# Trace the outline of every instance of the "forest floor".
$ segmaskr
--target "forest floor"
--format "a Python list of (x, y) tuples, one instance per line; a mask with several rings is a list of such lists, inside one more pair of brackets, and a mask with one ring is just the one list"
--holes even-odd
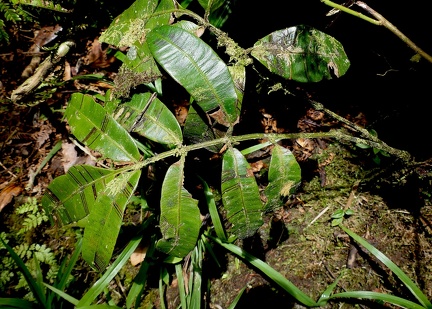
[[(432, 301), (432, 157), (430, 149), (430, 127), (427, 123), (430, 116), (408, 108), (407, 97), (413, 102), (430, 101), (430, 91), (423, 77), (424, 70), (417, 71), (400, 64), (400, 72), (388, 72), (389, 77), (366, 73), (360, 86), (355, 74), (335, 86), (326, 83), (322, 86), (308, 88), (313, 99), (328, 102), (327, 106), (344, 117), (363, 126), (372, 125), (390, 146), (408, 151), (413, 154), (413, 163), (407, 166), (394, 159), (351, 145), (328, 140), (317, 141), (297, 140), (289, 146), (296, 155), (302, 167), (303, 180), (299, 192), (282, 207), (269, 214), (256, 237), (243, 242), (243, 247), (269, 264), (311, 297), (317, 299), (330, 283), (340, 276), (339, 291), (362, 290), (390, 293), (412, 300), (412, 295), (384, 265), (370, 255), (365, 249), (354, 244), (346, 234), (331, 225), (331, 215), (338, 209), (350, 209), (354, 212), (345, 222), (347, 226), (361, 235), (398, 265)], [(0, 194), (1, 231), (11, 230), (6, 226), (15, 224), (8, 220), (16, 207), (30, 197), (40, 199), (50, 182), (72, 165), (86, 162), (70, 139), (67, 124), (62, 121), (62, 112), (71, 94), (77, 91), (90, 91), (104, 95), (112, 86), (119, 64), (106, 47), (100, 45), (95, 37), (81, 38), (72, 52), (51, 74), (48, 81), (29, 99), (15, 104), (10, 101), (11, 93), (26, 79), (21, 76), (32, 58), (27, 56), (35, 38), (24, 40), (22, 33), (14, 44), (1, 47), (0, 62)], [(223, 258), (227, 264), (218, 269), (209, 260), (207, 277), (212, 283), (210, 298), (210, 308), (227, 308), (242, 288), (248, 287), (237, 308), (273, 306), (287, 308), (295, 303), (287, 294), (270, 285), (266, 278), (254, 269), (228, 255)], [(257, 102), (248, 107), (245, 116), (249, 126), (261, 132), (288, 132), (299, 131), (318, 132), (321, 128), (334, 125), (334, 120), (308, 107), (294, 108), (285, 104), (267, 103), (287, 100), (282, 94), (274, 94), (264, 102)], [(264, 157), (253, 159), (257, 174), (268, 163)], [(81, 74), (99, 74), (98, 78), (81, 80), (72, 78)], [(170, 297), (170, 308), (174, 308), (178, 300), (175, 292)], [(40, 233), (46, 244), (53, 243), (51, 236)], [(360, 307), (367, 308), (376, 306), (365, 301)], [(60, 140), (63, 144), (57, 151), (52, 150)], [(148, 302), (157, 303), (149, 292)], [(336, 86), (347, 90), (337, 94)], [(42, 58), (48, 55), (49, 51), (41, 51)], [(376, 101), (386, 102), (377, 108)], [(54, 29), (46, 28), (47, 35)], [(360, 64), (353, 69), (358, 73)], [(370, 102), (362, 106), (360, 102)]]

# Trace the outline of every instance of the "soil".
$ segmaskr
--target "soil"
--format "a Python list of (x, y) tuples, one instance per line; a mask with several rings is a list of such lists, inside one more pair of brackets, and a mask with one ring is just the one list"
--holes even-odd
[[(250, 47), (258, 39), (275, 30), (302, 23), (311, 25), (333, 36), (343, 43), (352, 65), (345, 77), (316, 84), (296, 85), (297, 89), (349, 120), (376, 132), (391, 147), (409, 151), (414, 161), (407, 165), (394, 158), (331, 140), (297, 140), (286, 145), (294, 152), (302, 168), (302, 183), (297, 194), (291, 196), (284, 206), (265, 215), (265, 223), (255, 237), (239, 243), (245, 249), (266, 262), (314, 299), (318, 299), (327, 286), (340, 278), (336, 292), (362, 290), (389, 293), (415, 301), (411, 294), (385, 266), (336, 227), (332, 227), (332, 214), (339, 209), (351, 209), (353, 214), (345, 218), (344, 224), (379, 249), (405, 272), (432, 301), (432, 172), (431, 168), (432, 150), (429, 146), (430, 112), (424, 103), (430, 101), (430, 64), (423, 60), (417, 63), (410, 60), (414, 53), (391, 33), (347, 15), (331, 19), (325, 17), (327, 6), (312, 11), (306, 4), (299, 4), (288, 12), (279, 12), (274, 7), (256, 8), (245, 15), (242, 4), (238, 4), (224, 29), (243, 48)], [(63, 109), (72, 93), (78, 91), (93, 91), (105, 95), (120, 65), (106, 47), (97, 45), (97, 32), (81, 32), (75, 36), (76, 46), (65, 62), (50, 75), (51, 82), (29, 100), (15, 105), (9, 100), (12, 91), (22, 83), (21, 73), (30, 62), (24, 53), (32, 46), (32, 40), (25, 39), (22, 29), (16, 32), (9, 45), (1, 46), (0, 107), (0, 208), (3, 222), (26, 197), (40, 198), (52, 179), (63, 174), (66, 166), (83, 163), (82, 158), (70, 154), (67, 145), (74, 147), (68, 139), (68, 128), (57, 111)], [(340, 125), (326, 115), (322, 115), (301, 100), (288, 96), (281, 91), (268, 94), (268, 85), (262, 84), (263, 90), (258, 93), (252, 80), (245, 96), (243, 119), (236, 130), (240, 135), (243, 131), (276, 132), (316, 132)], [(259, 307), (300, 308), (287, 293), (279, 289), (257, 270), (231, 255), (221, 255), (221, 269), (209, 259), (203, 264), (212, 286), (208, 298), (211, 309), (228, 308), (242, 288), (247, 287), (236, 308)], [(425, 11), (413, 5), (408, 8), (393, 4), (391, 8), (378, 3), (369, 3), (426, 50), (432, 51), (432, 44), (425, 33), (430, 25)], [(66, 68), (74, 69), (79, 60), (83, 62), (79, 74), (103, 74), (107, 81), (77, 80), (59, 84), (59, 80), (72, 77), (63, 74)], [(352, 304), (347, 300), (342, 303), (328, 303), (327, 308), (377, 308), (377, 303), (363, 302)], [(252, 160), (257, 167), (257, 175), (269, 163), (265, 155)], [(43, 161), (61, 139), (64, 146), (42, 167)], [(146, 295), (146, 302), (156, 307), (158, 302), (153, 292)], [(178, 303), (177, 293), (168, 294), (170, 309)], [(67, 245), (50, 240), (48, 232), (39, 236), (55, 246)], [(397, 15), (397, 11), (413, 17), (410, 22)], [(179, 107), (183, 103), (179, 100), (172, 103)], [(33, 107), (27, 102), (38, 102)]]

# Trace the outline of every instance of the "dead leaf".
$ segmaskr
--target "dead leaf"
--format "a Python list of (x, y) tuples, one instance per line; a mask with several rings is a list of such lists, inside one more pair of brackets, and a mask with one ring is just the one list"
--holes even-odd
[(0, 193), (0, 211), (1, 213), (2, 209), (12, 201), (13, 197), (17, 196), (21, 193), (23, 189), (18, 185), (15, 183), (11, 183), (3, 189)]
[(78, 158), (77, 153), (75, 149), (75, 145), (71, 143), (62, 142), (62, 157), (63, 155), (62, 162), (63, 166), (65, 173), (66, 173), (71, 166), (75, 165), (76, 162)]
[(142, 247), (139, 246), (132, 254), (130, 258), (130, 261), (133, 267), (139, 264), (144, 261), (146, 255), (147, 249), (148, 251), (148, 246)]

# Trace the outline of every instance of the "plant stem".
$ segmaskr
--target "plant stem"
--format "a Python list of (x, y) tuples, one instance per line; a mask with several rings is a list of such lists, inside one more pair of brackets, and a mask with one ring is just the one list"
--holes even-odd
[(396, 27), (380, 14), (374, 10), (365, 3), (361, 1), (356, 1), (356, 5), (357, 5), (365, 10), (372, 15), (379, 21), (380, 25), (381, 25), (388, 29), (392, 32), (404, 42), (412, 49), (428, 61), (432, 63), (432, 56), (431, 56), (420, 48), (405, 35)]
[(335, 8), (339, 10), (355, 16), (371, 23), (377, 25), (381, 25), (379, 21), (373, 19), (363, 14), (351, 9), (344, 6), (336, 3), (329, 0), (320, 0), (320, 1), (329, 6)]
[[(139, 169), (163, 159), (173, 156), (183, 156), (192, 151), (205, 148), (211, 146), (223, 144), (237, 144), (244, 141), (263, 139), (265, 139), (273, 143), (279, 140), (286, 139), (296, 139), (300, 138), (315, 139), (321, 139), (325, 138), (330, 139), (335, 139), (341, 142), (353, 142), (359, 144), (364, 144), (377, 149), (382, 150), (407, 162), (411, 161), (412, 159), (411, 155), (406, 151), (393, 148), (378, 139), (374, 140), (356, 137), (345, 133), (341, 130), (333, 130), (328, 132), (306, 133), (305, 132), (297, 133), (278, 134), (254, 133), (237, 136), (227, 136), (225, 137), (191, 145), (187, 145), (167, 151), (146, 159), (136, 164), (124, 167), (116, 171), (121, 172)], [(372, 137), (375, 139), (372, 135), (368, 134), (368, 137)]]
[(355, 4), (363, 9), (373, 16), (376, 20), (366, 16), (356, 11), (343, 6), (333, 2), (329, 0), (319, 0), (329, 6), (357, 17), (369, 22), (375, 25), (379, 26), (383, 26), (392, 32), (404, 42), (412, 49), (417, 53), (428, 61), (432, 63), (432, 56), (431, 56), (420, 48), (396, 27), (380, 14), (374, 10), (362, 1), (356, 1)]

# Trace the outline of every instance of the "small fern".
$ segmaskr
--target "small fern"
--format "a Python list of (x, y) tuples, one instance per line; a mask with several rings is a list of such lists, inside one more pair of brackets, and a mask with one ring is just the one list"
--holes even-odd
[(17, 234), (19, 235), (23, 234), (39, 226), (44, 222), (48, 222), (48, 218), (46, 215), (44, 210), (40, 206), (35, 198), (29, 198), (27, 202), (21, 205), (17, 208), (15, 212), (20, 215), (24, 214), (27, 216), (23, 219), (21, 228)]
[[(19, 222), (9, 233), (1, 232), (0, 237), (7, 243), (12, 246), (14, 251), (23, 261), (31, 273), (36, 276), (37, 262), (44, 272), (44, 280), (53, 283), (56, 277), (59, 267), (54, 252), (45, 244), (32, 243), (32, 236), (37, 233), (36, 229), (44, 222), (49, 220), (36, 198), (29, 198), (26, 202), (15, 209), (15, 222)], [(28, 293), (23, 297), (28, 300), (33, 300), (33, 296), (27, 283), (23, 275), (19, 272), (18, 267), (10, 256), (6, 253), (6, 249), (0, 242), (0, 291), (8, 289), (12, 286), (15, 290), (22, 289)]]
[(65, 13), (70, 12), (70, 11), (64, 8), (58, 4), (56, 4), (52, 1), (40, 0), (11, 0), (11, 2), (15, 4), (26, 5), (34, 6), (39, 8), (52, 10)]

